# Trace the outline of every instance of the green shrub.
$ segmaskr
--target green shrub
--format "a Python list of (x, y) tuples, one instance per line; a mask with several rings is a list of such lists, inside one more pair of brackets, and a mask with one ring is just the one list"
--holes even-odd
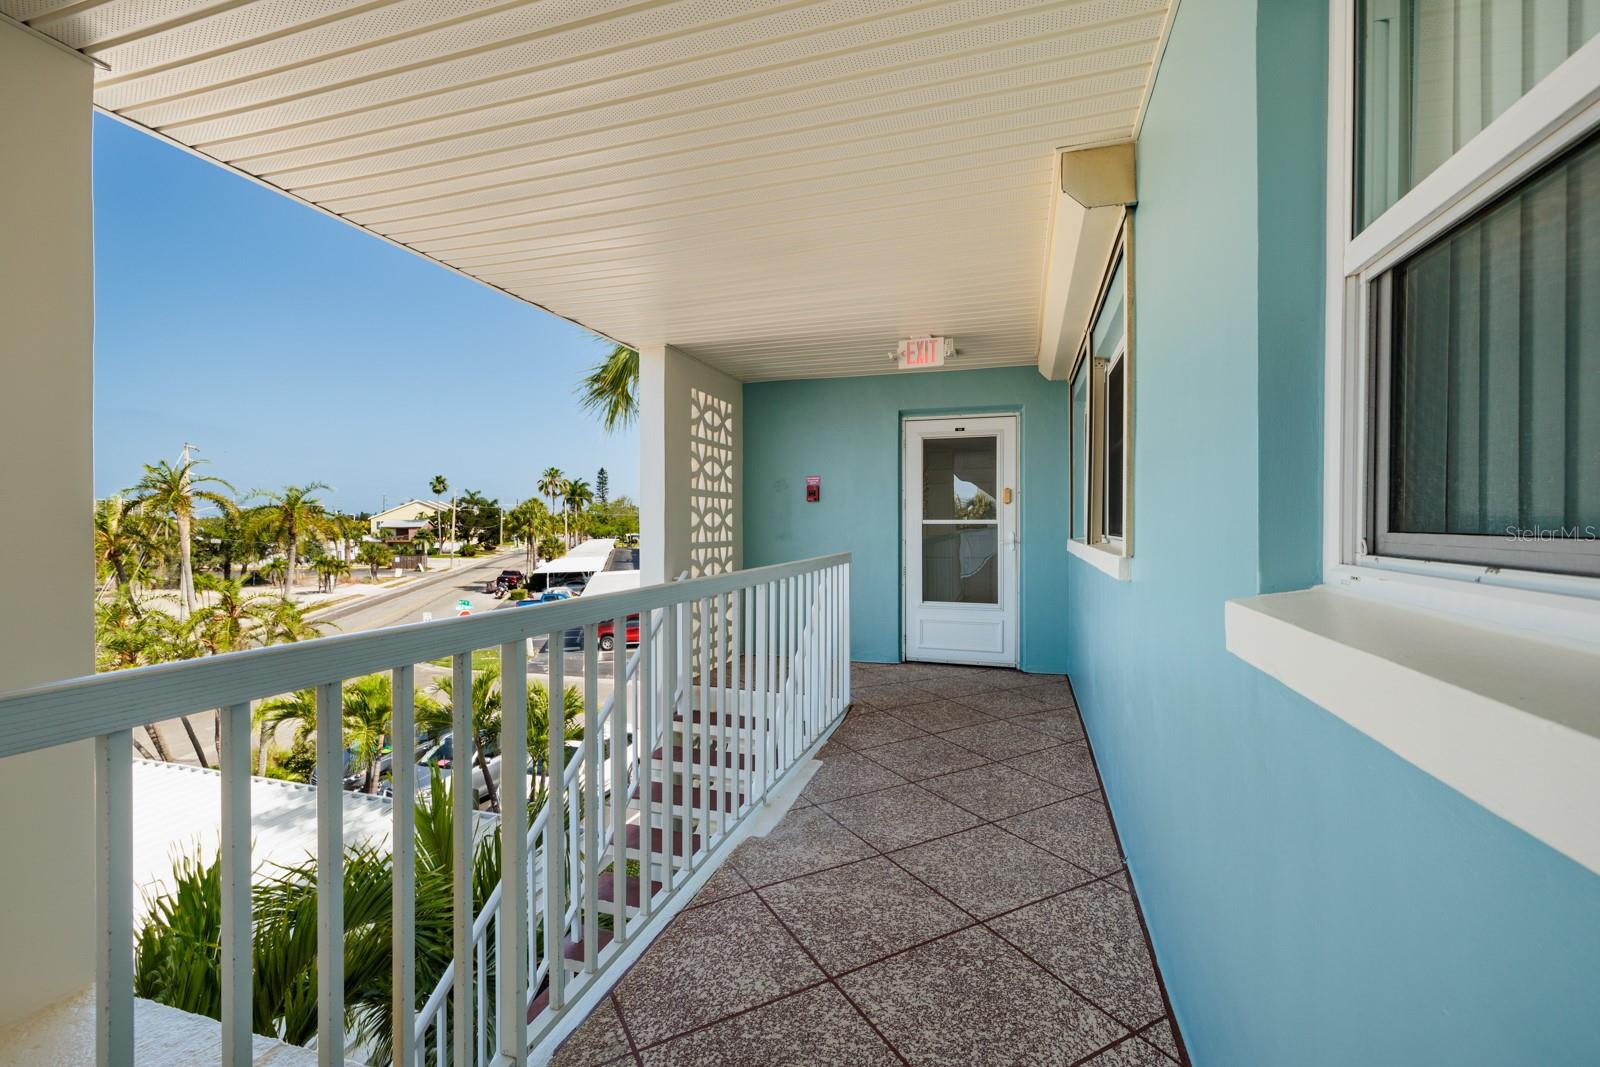
[(518, 586), (509, 589), (507, 593), (507, 599), (514, 601), (528, 598), (529, 592), (527, 588)]

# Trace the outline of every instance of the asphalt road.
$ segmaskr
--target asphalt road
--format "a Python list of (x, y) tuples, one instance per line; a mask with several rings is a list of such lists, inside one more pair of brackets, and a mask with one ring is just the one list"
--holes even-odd
[[(362, 605), (340, 614), (336, 609), (328, 634), (351, 633), (422, 621), (425, 613), (435, 620), (458, 616), (461, 600), (468, 600), (473, 615), (495, 610), (516, 610), (507, 602), (483, 591), (485, 583), (504, 569), (523, 569), (526, 557), (520, 552), (511, 552), (457, 566), (447, 577), (417, 589), (405, 589), (372, 605)], [(565, 649), (564, 666), (566, 677), (576, 682), (583, 673), (583, 655), (580, 647), (570, 641)], [(539, 642), (530, 650), (529, 671), (536, 675), (547, 675), (549, 668), (549, 650), (547, 642)], [(610, 678), (612, 654), (603, 652), (599, 656), (598, 678)]]

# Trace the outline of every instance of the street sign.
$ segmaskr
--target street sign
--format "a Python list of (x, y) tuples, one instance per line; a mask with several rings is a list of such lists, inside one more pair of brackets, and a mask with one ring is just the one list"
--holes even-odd
[(463, 598), (457, 600), (456, 605), (457, 609), (462, 610), (470, 610), (472, 606), (471, 600)]
[(433, 613), (426, 611), (421, 614), (421, 622), (429, 622), (433, 621)]

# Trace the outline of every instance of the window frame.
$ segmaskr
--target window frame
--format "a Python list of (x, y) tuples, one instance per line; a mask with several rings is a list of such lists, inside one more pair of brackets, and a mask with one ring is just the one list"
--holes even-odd
[[(1066, 380), (1068, 384), (1069, 492), (1068, 551), (1122, 580), (1129, 578), (1128, 562), (1133, 552), (1133, 387), (1134, 310), (1133, 211), (1125, 207), (1117, 228), (1117, 235), (1097, 285), (1094, 303)], [(1112, 368), (1120, 364), (1122, 371), (1122, 431), (1120, 537), (1107, 533), (1109, 497), (1109, 382)], [(1093, 335), (1103, 313), (1119, 268), (1122, 272), (1122, 337), (1109, 357), (1100, 360), (1093, 355)], [(1079, 447), (1087, 447), (1085, 538), (1075, 536), (1080, 507), (1084, 505), (1071, 481), (1077, 472)], [(1072, 395), (1080, 374), (1087, 374), (1087, 426), (1082, 433), (1073, 420)]]
[(1377, 439), (1379, 388), (1375, 324), (1380, 278), (1600, 127), (1600, 37), (1594, 37), (1359, 232), (1355, 230), (1360, 157), (1357, 126), (1359, 90), (1357, 0), (1330, 0), (1327, 169), (1323, 581), (1413, 605), (1589, 641), (1600, 641), (1600, 578), (1516, 568), (1513, 561), (1485, 562), (1378, 555), (1373, 535), (1379, 475)]

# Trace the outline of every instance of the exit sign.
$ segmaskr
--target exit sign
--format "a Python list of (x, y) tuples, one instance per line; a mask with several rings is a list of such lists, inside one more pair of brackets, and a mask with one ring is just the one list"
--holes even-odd
[(899, 344), (896, 355), (899, 369), (918, 369), (944, 366), (946, 360), (954, 351), (954, 339), (945, 337), (925, 337), (902, 340)]

